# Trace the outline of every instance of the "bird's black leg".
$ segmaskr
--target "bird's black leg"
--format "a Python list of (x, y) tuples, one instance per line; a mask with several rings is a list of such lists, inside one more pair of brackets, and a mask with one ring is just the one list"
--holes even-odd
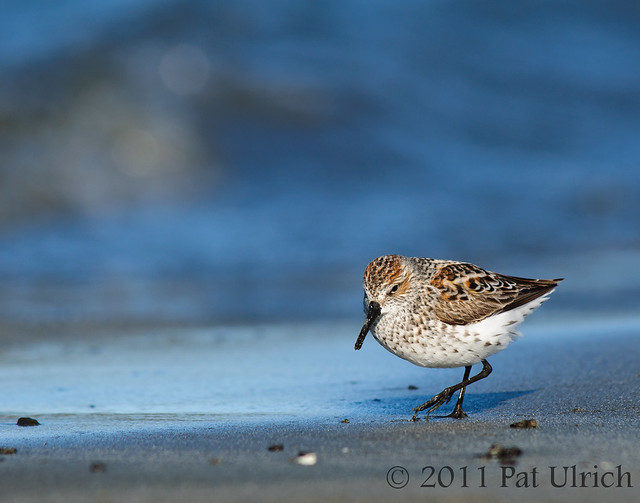
[[(462, 406), (463, 401), (465, 393), (466, 387), (462, 387), (459, 392), (459, 396), (453, 411), (448, 415), (443, 417), (449, 417), (457, 419), (461, 419), (467, 417), (467, 414), (463, 411)], [(471, 366), (466, 366), (462, 382), (468, 380), (471, 370)]]
[[(464, 414), (462, 410), (462, 400), (464, 396), (464, 389), (470, 384), (487, 377), (492, 372), (492, 367), (486, 360), (482, 360), (483, 368), (479, 373), (472, 377), (468, 378), (471, 366), (465, 367), (465, 374), (462, 382), (444, 389), (444, 390), (423, 404), (413, 409), (414, 414), (411, 421), (418, 421), (417, 413), (428, 408), (427, 415), (437, 409), (443, 404), (448, 402), (456, 391), (462, 390), (453, 413), (456, 413), (457, 409)], [(452, 415), (451, 417), (457, 417)]]

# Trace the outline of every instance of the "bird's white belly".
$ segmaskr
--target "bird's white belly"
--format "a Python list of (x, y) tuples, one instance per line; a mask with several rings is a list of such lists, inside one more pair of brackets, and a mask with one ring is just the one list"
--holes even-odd
[(521, 335), (517, 330), (517, 326), (522, 322), (525, 316), (534, 310), (536, 306), (527, 306), (493, 316), (479, 322), (465, 325), (453, 325), (434, 320), (419, 324), (403, 322), (382, 316), (378, 322), (372, 329), (373, 336), (381, 345), (394, 354), (419, 366), (437, 368), (451, 368), (476, 364), (492, 355), (504, 350), (510, 343)]

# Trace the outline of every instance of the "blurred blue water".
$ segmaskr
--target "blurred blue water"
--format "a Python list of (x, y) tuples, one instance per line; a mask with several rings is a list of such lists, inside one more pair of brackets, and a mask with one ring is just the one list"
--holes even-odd
[(392, 253), (469, 260), (488, 268), (521, 276), (568, 277), (548, 307), (632, 311), (640, 299), (640, 166), (640, 58), (640, 10), (634, 3), (593, 1), (389, 2), (332, 1), (315, 4), (292, 2), (138, 2), (69, 0), (61, 3), (25, 2), (5, 8), (0, 25), (0, 64), (7, 80), (0, 90), (0, 146), (5, 154), (0, 169), (0, 316), (3, 320), (208, 320), (356, 316), (360, 308), (360, 282), (365, 263), (382, 253)]

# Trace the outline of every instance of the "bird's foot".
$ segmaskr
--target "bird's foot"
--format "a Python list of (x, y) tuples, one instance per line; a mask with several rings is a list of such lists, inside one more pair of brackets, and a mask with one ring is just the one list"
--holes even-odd
[(442, 417), (458, 419), (462, 419), (468, 417), (468, 416), (464, 411), (461, 406), (456, 405), (456, 406), (453, 411), (449, 414), (445, 416), (442, 416)]
[[(454, 392), (454, 390), (449, 387), (444, 390), (436, 395), (428, 401), (419, 406), (412, 409), (414, 413), (411, 421), (419, 421), (417, 414), (422, 411), (428, 409), (426, 415), (427, 416), (432, 412), (436, 410), (444, 404), (449, 402)], [(460, 412), (464, 413), (460, 407)]]

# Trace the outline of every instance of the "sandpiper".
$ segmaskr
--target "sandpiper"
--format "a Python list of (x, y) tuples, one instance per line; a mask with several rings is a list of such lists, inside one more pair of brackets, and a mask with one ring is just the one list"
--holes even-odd
[[(455, 392), (460, 391), (454, 410), (447, 417), (462, 418), (467, 416), (461, 407), (467, 386), (488, 376), (493, 371), (486, 358), (504, 349), (520, 335), (516, 327), (546, 300), (562, 278), (550, 280), (520, 278), (488, 271), (469, 263), (394, 255), (385, 255), (368, 264), (363, 278), (365, 322), (354, 347), (359, 350), (368, 332), (384, 347), (394, 354), (419, 366), (433, 368), (465, 367), (464, 376), (460, 383), (448, 387), (423, 404), (413, 409), (415, 422), (420, 411), (427, 410), (427, 415), (449, 401)], [(479, 373), (469, 378), (471, 369), (475, 363), (482, 363), (483, 367)]]

